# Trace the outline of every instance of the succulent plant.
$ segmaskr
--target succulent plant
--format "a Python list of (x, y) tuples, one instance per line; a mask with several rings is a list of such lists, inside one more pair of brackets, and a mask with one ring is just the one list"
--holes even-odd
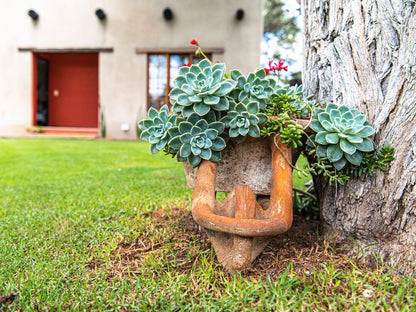
[[(275, 89), (271, 102), (274, 106), (280, 108), (281, 111), (288, 111), (290, 115), (295, 116), (298, 118), (306, 118), (310, 117), (310, 112), (312, 104), (310, 100), (303, 98), (303, 86), (286, 86), (282, 87), (280, 86)], [(277, 114), (281, 114), (281, 112), (277, 112)], [(288, 110), (289, 106), (290, 107), (289, 112)]]
[(355, 109), (351, 109), (344, 105), (341, 106), (331, 103), (327, 105), (326, 110), (316, 108), (314, 117), (310, 124), (310, 128), (316, 132), (316, 135), (311, 136), (311, 140), (316, 146), (316, 152), (318, 157), (326, 157), (334, 166), (338, 170), (344, 168), (348, 162), (356, 166), (360, 165), (363, 157), (362, 152), (371, 152), (375, 150), (374, 142), (369, 137), (373, 135), (375, 131), (366, 120), (366, 116)]
[(231, 95), (235, 100), (237, 102), (244, 102), (246, 105), (250, 102), (257, 102), (260, 108), (265, 108), (267, 101), (273, 93), (276, 86), (276, 82), (272, 79), (266, 78), (266, 73), (264, 69), (260, 69), (255, 72), (249, 74), (247, 78), (238, 70), (232, 70), (230, 74), (231, 78), (237, 82), (237, 86)]
[(187, 161), (193, 167), (198, 166), (202, 159), (214, 161), (219, 161), (221, 157), (220, 151), (224, 149), (226, 145), (225, 140), (220, 136), (224, 130), (224, 123), (217, 121), (215, 112), (210, 112), (202, 118), (196, 113), (190, 114), (185, 120), (178, 122), (178, 125), (169, 129), (169, 134), (171, 138), (169, 142), (169, 146), (178, 151), (177, 156), (178, 161)]
[(168, 131), (175, 123), (176, 115), (169, 115), (169, 110), (167, 106), (163, 105), (159, 112), (155, 108), (150, 108), (148, 112), (148, 117), (138, 123), (139, 127), (142, 131), (140, 138), (149, 142), (150, 144), (150, 150), (152, 154), (154, 154), (165, 148), (165, 147), (170, 139)]
[(231, 92), (236, 85), (236, 82), (230, 79), (224, 79), (225, 71), (225, 64), (219, 63), (211, 65), (210, 61), (205, 59), (189, 67), (185, 66), (180, 68), (178, 77), (174, 81), (175, 86), (169, 94), (170, 100), (173, 105), (173, 111), (186, 117), (195, 112), (200, 116), (204, 116), (211, 110), (224, 111), (229, 108), (229, 102), (226, 96)]
[(260, 137), (260, 130), (258, 125), (267, 122), (267, 116), (264, 114), (259, 112), (259, 107), (258, 103), (254, 102), (250, 102), (246, 105), (241, 102), (237, 104), (233, 101), (230, 104), (230, 108), (226, 116), (224, 116), (221, 120), (224, 124), (226, 128), (229, 128), (229, 136), (236, 138), (237, 143), (241, 143), (245, 139), (247, 135), (254, 137)]

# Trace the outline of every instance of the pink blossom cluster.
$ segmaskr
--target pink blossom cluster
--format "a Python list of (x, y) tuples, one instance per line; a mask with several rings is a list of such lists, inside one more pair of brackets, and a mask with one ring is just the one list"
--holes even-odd
[(269, 67), (263, 69), (266, 71), (266, 75), (271, 71), (282, 71), (280, 70), (288, 71), (288, 65), (284, 66), (284, 63), (281, 59), (277, 64), (274, 60), (270, 60), (268, 65)]

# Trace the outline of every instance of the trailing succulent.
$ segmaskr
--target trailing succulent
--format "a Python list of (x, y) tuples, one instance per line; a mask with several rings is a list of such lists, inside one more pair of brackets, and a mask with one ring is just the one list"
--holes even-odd
[(308, 98), (303, 99), (303, 90), (302, 86), (284, 86), (286, 87), (277, 86), (271, 99), (262, 112), (269, 116), (276, 116), (272, 118), (269, 118), (265, 126), (262, 127), (261, 132), (261, 136), (265, 137), (277, 134), (283, 139), (283, 143), (291, 147), (297, 148), (303, 145), (302, 140), (305, 136), (305, 132), (302, 126), (296, 122), (296, 118), (300, 119), (303, 118), (308, 120), (314, 108), (318, 106), (318, 103)]
[(275, 90), (270, 102), (266, 107), (266, 113), (271, 116), (279, 116), (286, 113), (291, 116), (298, 118), (310, 118), (311, 112), (316, 106), (320, 105), (310, 97), (304, 98), (303, 93), (303, 86), (278, 86)]
[(170, 100), (173, 105), (173, 111), (186, 117), (195, 112), (200, 116), (206, 115), (210, 110), (225, 111), (229, 109), (229, 102), (226, 96), (233, 90), (236, 85), (235, 81), (228, 79), (224, 79), (225, 71), (225, 64), (219, 63), (212, 65), (210, 61), (205, 59), (189, 67), (185, 66), (181, 67), (179, 71), (179, 75), (174, 81), (175, 86), (169, 94)]
[(325, 109), (316, 109), (315, 114), (309, 126), (317, 133), (310, 137), (311, 140), (309, 146), (315, 147), (317, 157), (326, 158), (337, 170), (341, 170), (349, 163), (355, 166), (360, 166), (363, 157), (363, 153), (374, 151), (375, 147), (374, 143), (370, 137), (376, 132), (367, 121), (366, 116), (355, 109), (351, 109), (344, 105), (339, 106), (330, 102)]

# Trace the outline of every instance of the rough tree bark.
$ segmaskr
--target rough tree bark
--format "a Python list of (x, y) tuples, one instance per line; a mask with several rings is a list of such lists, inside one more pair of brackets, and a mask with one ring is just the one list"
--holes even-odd
[(306, 92), (317, 96), (321, 102), (326, 100), (356, 108), (367, 115), (369, 121), (376, 129), (375, 141), (378, 149), (383, 145), (390, 145), (395, 148), (395, 158), (385, 174), (379, 170), (374, 178), (366, 177), (349, 180), (345, 186), (331, 187), (321, 180), (316, 179), (315, 183), (318, 190), (323, 233), (336, 237), (343, 244), (350, 238), (362, 247), (366, 247), (367, 255), (373, 254), (382, 256), (385, 264), (395, 266), (398, 272), (409, 274), (416, 273), (416, 94), (416, 4), (414, 0), (302, 0), (305, 42), (303, 84)]

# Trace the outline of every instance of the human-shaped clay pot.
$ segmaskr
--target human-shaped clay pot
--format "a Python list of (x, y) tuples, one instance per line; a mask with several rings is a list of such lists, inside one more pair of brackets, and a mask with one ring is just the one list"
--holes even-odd
[[(273, 236), (286, 232), (292, 225), (292, 168), (290, 163), (292, 160), (291, 149), (284, 144), (279, 136), (271, 138), (247, 138), (243, 143), (228, 144), (226, 148), (222, 153), (222, 159), (217, 163), (203, 160), (197, 169), (193, 170), (186, 162), (184, 164), (188, 185), (194, 188), (192, 207), (193, 218), (212, 235), (213, 244), (218, 260), (227, 268), (232, 271), (248, 268), (254, 260), (262, 251)], [(216, 201), (216, 191), (229, 192), (225, 200), (220, 203)]]

